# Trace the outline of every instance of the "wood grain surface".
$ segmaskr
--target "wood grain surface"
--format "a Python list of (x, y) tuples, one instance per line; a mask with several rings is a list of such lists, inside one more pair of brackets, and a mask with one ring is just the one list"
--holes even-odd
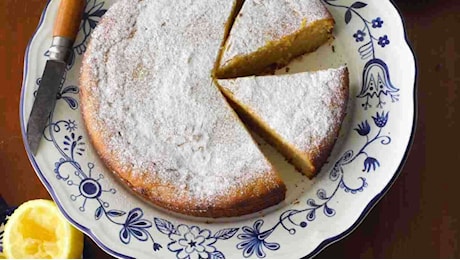
[[(345, 239), (325, 249), (318, 257), (337, 258), (439, 258), (460, 257), (459, 243), (460, 239), (460, 209), (459, 196), (460, 174), (458, 166), (460, 161), (460, 104), (459, 100), (460, 80), (459, 44), (460, 40), (460, 5), (458, 0), (397, 0), (396, 2), (406, 20), (408, 35), (416, 54), (418, 63), (418, 119), (414, 143), (410, 154), (400, 176), (388, 193), (375, 207), (359, 227)], [(0, 0), (0, 189), (0, 193), (10, 205), (17, 205), (34, 198), (49, 198), (48, 194), (36, 176), (27, 158), (22, 141), (19, 120), (19, 102), (22, 79), (24, 54), (26, 46), (36, 27), (47, 0)], [(87, 238), (84, 256), (88, 258), (105, 258), (109, 257)]]

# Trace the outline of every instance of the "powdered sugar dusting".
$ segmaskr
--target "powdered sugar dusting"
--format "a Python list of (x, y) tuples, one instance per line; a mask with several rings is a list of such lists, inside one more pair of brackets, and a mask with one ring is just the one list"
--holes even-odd
[(219, 80), (219, 84), (233, 93), (235, 99), (246, 105), (286, 141), (300, 150), (308, 152), (312, 150), (316, 150), (323, 140), (334, 132), (334, 126), (340, 126), (342, 111), (347, 101), (344, 92), (349, 90), (344, 84), (343, 78), (347, 68), (343, 67), (338, 69), (331, 69), (323, 71), (273, 76), (250, 77), (227, 80)]
[(303, 26), (307, 26), (313, 22), (331, 17), (327, 9), (321, 2), (321, 0), (246, 0), (240, 13), (237, 17), (233, 26), (228, 40), (226, 44), (226, 50), (223, 55), (222, 60), (223, 65), (235, 57), (241, 55), (246, 55), (256, 51), (270, 41), (279, 40), (285, 35), (292, 34)]
[(175, 1), (173, 5), (170, 0), (121, 0), (110, 9), (94, 33), (85, 62), (93, 71), (95, 84), (88, 91), (99, 103), (93, 110), (93, 115), (102, 127), (94, 130), (99, 132), (103, 141), (119, 162), (126, 168), (121, 171), (131, 171), (153, 180), (175, 185), (190, 197), (202, 201), (211, 201), (224, 195), (231, 189), (238, 188), (260, 177), (262, 173), (271, 172), (272, 169), (214, 84), (211, 75), (223, 36), (225, 25), (234, 3), (228, 0), (210, 1), (197, 1), (189, 0)]

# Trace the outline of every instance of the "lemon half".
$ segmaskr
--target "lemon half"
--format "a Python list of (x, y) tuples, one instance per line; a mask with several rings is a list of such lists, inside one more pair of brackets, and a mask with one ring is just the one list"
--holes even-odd
[(3, 242), (3, 252), (7, 258), (81, 258), (83, 247), (83, 234), (72, 226), (62, 215), (54, 202), (49, 200), (33, 200), (20, 205), (10, 217), (5, 227)]

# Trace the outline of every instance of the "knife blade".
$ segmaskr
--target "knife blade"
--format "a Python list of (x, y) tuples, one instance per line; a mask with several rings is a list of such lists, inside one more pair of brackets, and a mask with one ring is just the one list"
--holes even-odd
[(30, 149), (34, 155), (36, 155), (46, 126), (50, 115), (55, 107), (57, 96), (61, 86), (61, 82), (66, 72), (66, 66), (72, 51), (74, 41), (78, 32), (86, 0), (61, 0), (57, 17), (54, 25), (52, 46), (49, 50), (50, 55), (45, 67), (33, 105), (27, 125), (27, 141)]

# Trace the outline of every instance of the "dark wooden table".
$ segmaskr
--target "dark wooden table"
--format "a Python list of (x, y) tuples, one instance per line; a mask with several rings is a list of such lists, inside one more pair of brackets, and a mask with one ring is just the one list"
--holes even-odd
[[(318, 257), (337, 258), (407, 258), (411, 257), (424, 258), (460, 258), (460, 202), (460, 174), (458, 166), (460, 162), (460, 56), (460, 5), (458, 0), (400, 0), (396, 2), (405, 18), (409, 37), (416, 54), (419, 68), (418, 87), (418, 117), (417, 130), (412, 150), (399, 178), (388, 193), (371, 212), (358, 229), (346, 238), (323, 251)], [(23, 147), (19, 122), (19, 102), (22, 78), (24, 53), (26, 46), (36, 27), (46, 0), (0, 0), (0, 193), (11, 205), (17, 205), (28, 200), (38, 198), (49, 198), (48, 194), (36, 176), (27, 158)], [(85, 257), (92, 258), (109, 257), (87, 238)]]

